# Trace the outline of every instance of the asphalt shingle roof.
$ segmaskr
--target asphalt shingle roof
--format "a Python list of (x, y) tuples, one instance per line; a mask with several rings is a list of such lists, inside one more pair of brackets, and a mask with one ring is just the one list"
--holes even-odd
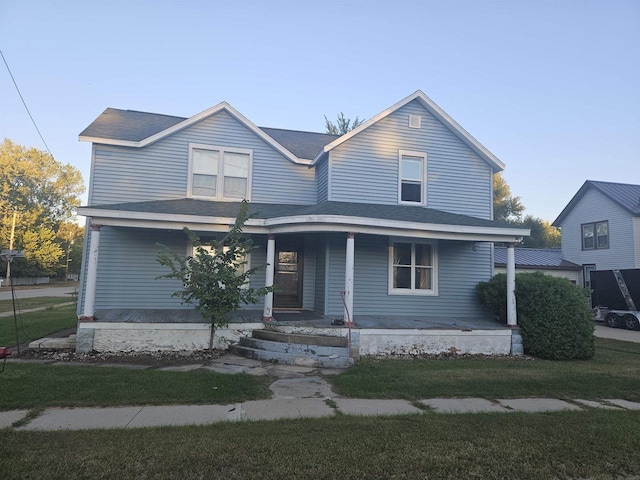
[[(517, 267), (531, 268), (550, 269), (581, 270), (581, 266), (568, 261), (562, 258), (562, 253), (560, 248), (515, 248), (515, 263)], [(498, 246), (494, 246), (494, 263), (498, 266), (506, 266), (507, 260), (507, 248)]]
[[(430, 224), (487, 227), (511, 229), (513, 225), (462, 215), (450, 213), (428, 208), (399, 205), (385, 205), (339, 202), (328, 201), (315, 205), (267, 204), (257, 203), (249, 203), (249, 213), (260, 219), (306, 215), (333, 215), (351, 217), (358, 217)], [(139, 202), (91, 206), (86, 208), (135, 212), (154, 213), (168, 215), (191, 215), (230, 218), (236, 218), (241, 203), (235, 202), (219, 202), (186, 198), (181, 199)]]
[[(114, 140), (131, 141), (138, 142), (163, 131), (187, 119), (188, 118), (137, 111), (108, 108), (83, 131), (79, 136)], [(300, 159), (313, 159), (324, 146), (339, 138), (339, 135), (262, 127), (258, 127), (277, 142)]]

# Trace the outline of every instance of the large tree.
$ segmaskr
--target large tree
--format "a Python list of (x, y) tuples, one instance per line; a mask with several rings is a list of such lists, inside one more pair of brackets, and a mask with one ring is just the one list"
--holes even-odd
[[(15, 228), (13, 248), (24, 251), (26, 259), (14, 261), (12, 274), (17, 275), (51, 275), (57, 268), (65, 250), (58, 239), (58, 230), (63, 223), (70, 221), (74, 214), (74, 210), (80, 203), (79, 196), (84, 190), (84, 183), (80, 172), (73, 166), (56, 161), (51, 154), (32, 148), (26, 148), (5, 138), (0, 148), (0, 248), (9, 248), (11, 241), (12, 227), (15, 213)], [(5, 271), (4, 263), (1, 268)]]
[(342, 111), (337, 118), (337, 120), (335, 124), (324, 115), (325, 121), (326, 133), (337, 135), (343, 135), (363, 124), (365, 119), (361, 120), (357, 117), (352, 122), (351, 119), (347, 119)]
[(520, 197), (512, 196), (510, 188), (500, 172), (493, 175), (493, 202), (494, 220), (502, 222), (519, 222), (522, 218), (525, 207), (521, 204)]
[(532, 234), (528, 237), (523, 237), (523, 239), (519, 246), (530, 248), (556, 248), (560, 247), (561, 241), (561, 235), (559, 229), (551, 225), (548, 221), (535, 217), (531, 215), (527, 215), (519, 225), (525, 228), (529, 228)]

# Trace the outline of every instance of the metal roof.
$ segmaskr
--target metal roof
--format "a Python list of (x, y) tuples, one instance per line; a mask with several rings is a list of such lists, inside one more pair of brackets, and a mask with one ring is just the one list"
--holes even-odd
[(589, 188), (593, 188), (601, 193), (634, 216), (640, 216), (640, 185), (587, 180), (570, 201), (553, 223), (552, 225), (558, 227), (588, 190)]
[[(574, 270), (582, 270), (581, 266), (563, 259), (561, 249), (559, 248), (515, 248), (515, 261), (516, 267), (534, 269), (551, 269)], [(507, 247), (494, 246), (494, 265), (503, 267), (507, 265)]]

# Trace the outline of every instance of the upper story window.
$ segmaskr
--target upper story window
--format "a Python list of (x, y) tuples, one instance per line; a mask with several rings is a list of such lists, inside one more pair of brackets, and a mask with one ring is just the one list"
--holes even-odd
[(427, 159), (426, 153), (399, 150), (399, 203), (426, 205), (426, 181)]
[(188, 196), (216, 199), (235, 200), (250, 199), (251, 183), (250, 175), (252, 160), (252, 151), (247, 149), (211, 146), (207, 145), (191, 144), (189, 154)]
[(582, 250), (601, 249), (609, 248), (609, 242), (608, 221), (604, 221), (600, 222), (582, 224)]
[(389, 294), (416, 295), (437, 295), (437, 244), (431, 243), (400, 241), (393, 241), (389, 248)]

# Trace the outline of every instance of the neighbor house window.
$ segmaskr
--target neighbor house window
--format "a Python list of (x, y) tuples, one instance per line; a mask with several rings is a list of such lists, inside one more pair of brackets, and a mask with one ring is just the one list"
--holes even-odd
[(399, 155), (399, 203), (414, 204), (426, 204), (426, 180), (427, 158), (425, 153), (400, 150)]
[(582, 225), (582, 250), (601, 249), (609, 248), (609, 242), (608, 221), (603, 221), (601, 222), (597, 222), (585, 224)]
[(189, 176), (188, 184), (189, 196), (206, 198), (236, 200), (250, 199), (250, 174), (252, 159), (252, 150), (191, 144), (190, 149)]
[(399, 241), (395, 241), (390, 244), (389, 253), (389, 294), (410, 294), (433, 295), (437, 294), (436, 284), (437, 280), (437, 244)]

